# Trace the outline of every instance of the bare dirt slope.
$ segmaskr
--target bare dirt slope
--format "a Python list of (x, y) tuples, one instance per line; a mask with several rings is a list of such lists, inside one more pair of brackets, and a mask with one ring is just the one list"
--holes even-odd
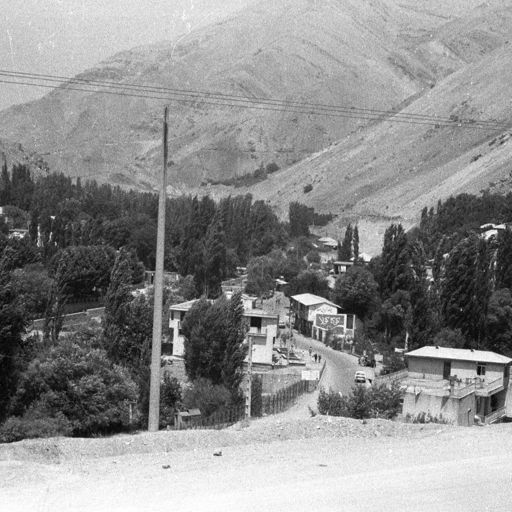
[[(80, 75), (82, 79), (99, 80), (183, 89), (210, 90), (226, 93), (333, 104), (355, 105), (380, 109), (399, 108), (443, 77), (503, 43), (512, 30), (506, 14), (491, 16), (495, 9), (509, 6), (510, 0), (493, 0), (482, 6), (480, 0), (451, 1), (424, 0), (419, 8), (417, 1), (379, 0), (292, 0), (277, 2), (265, 0), (234, 13), (223, 21), (200, 27), (174, 41), (143, 47), (120, 53)], [(160, 165), (162, 101), (69, 91), (63, 86), (38, 101), (12, 108), (0, 114), (0, 135), (45, 153), (53, 169), (70, 174), (151, 188)], [(173, 105), (171, 116), (171, 181), (176, 191), (211, 180), (223, 179), (253, 171), (260, 165), (275, 161), (283, 168), (326, 146), (368, 123), (354, 118), (336, 118), (287, 112), (243, 111), (237, 108), (211, 108), (205, 104)], [(457, 22), (460, 26), (442, 31), (444, 25)]]
[[(438, 200), (462, 192), (478, 192), (507, 178), (511, 168), (510, 140), (512, 121), (512, 106), (509, 86), (512, 76), (510, 46), (506, 45), (447, 77), (401, 112), (447, 118), (486, 119), (503, 124), (503, 128), (484, 129), (470, 126), (466, 127), (384, 122), (352, 134), (325, 150), (284, 171), (279, 172), (251, 189), (255, 196), (264, 198), (281, 207), (281, 214), (285, 214), (288, 200), (295, 200), (340, 215), (338, 223), (330, 227), (331, 234), (340, 236), (339, 226), (353, 219), (359, 219), (364, 252), (376, 252), (371, 242), (380, 244), (384, 227), (392, 222), (401, 222), (408, 226), (417, 221), (422, 207), (435, 205)], [(312, 191), (304, 194), (305, 184), (313, 185)]]
[[(223, 431), (166, 432), (90, 440), (51, 439), (0, 446), (0, 496), (3, 512), (33, 510), (44, 511), (162, 511), (167, 510), (192, 511), (259, 510), (263, 509), (291, 511), (322, 510), (472, 511), (507, 509), (512, 498), (510, 483), (512, 437), (510, 425), (478, 428), (457, 428), (438, 425), (407, 425), (380, 420), (362, 421), (318, 416), (306, 420), (253, 422), (249, 428), (233, 427)], [(222, 456), (213, 456), (215, 450), (222, 450)]]

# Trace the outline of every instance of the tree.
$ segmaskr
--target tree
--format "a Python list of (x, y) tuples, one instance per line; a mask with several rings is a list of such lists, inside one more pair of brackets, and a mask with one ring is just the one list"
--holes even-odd
[(508, 228), (504, 231), (500, 231), (498, 235), (496, 258), (496, 289), (505, 288), (512, 288), (512, 259), (510, 256), (512, 253), (512, 230)]
[(206, 235), (206, 239), (204, 257), (204, 267), (205, 271), (204, 280), (204, 293), (209, 297), (213, 298), (219, 296), (222, 292), (221, 287), (221, 283), (225, 276), (226, 270), (226, 258), (225, 235), (222, 225), (222, 221), (219, 215), (216, 215), (209, 227)]
[(247, 268), (248, 277), (247, 275), (246, 292), (257, 296), (261, 296), (266, 292), (274, 288), (273, 267), (272, 260), (266, 256), (261, 256), (250, 259)]
[(104, 329), (103, 335), (105, 348), (110, 359), (117, 363), (126, 363), (130, 356), (126, 351), (127, 334), (128, 306), (133, 299), (131, 292), (131, 271), (126, 251), (122, 250), (118, 252), (110, 278), (110, 283), (105, 296)]
[(342, 307), (344, 311), (355, 314), (358, 317), (363, 320), (378, 306), (379, 302), (378, 286), (371, 273), (363, 267), (355, 266), (349, 268), (345, 274), (341, 274), (336, 281), (333, 296), (333, 301)]
[(3, 260), (0, 260), (0, 421), (5, 415), (11, 394), (15, 388), (17, 373), (16, 359), (22, 344), (22, 336), (25, 326), (25, 318), (23, 310), (11, 282), (9, 274), (5, 269), (3, 265)]
[(58, 342), (44, 350), (39, 356), (31, 362), (20, 378), (17, 391), (13, 398), (12, 411), (14, 415), (27, 418), (34, 417), (54, 418), (62, 416), (67, 420), (72, 435), (87, 436), (121, 431), (129, 427), (129, 403), (137, 400), (137, 387), (125, 369), (111, 362), (104, 351), (76, 336)]
[(233, 395), (237, 394), (242, 375), (243, 361), (246, 355), (243, 343), (245, 335), (245, 325), (243, 321), (243, 307), (241, 299), (241, 294), (237, 293), (229, 301), (222, 297), (210, 304), (206, 299), (198, 300), (188, 313), (182, 325), (182, 330), (185, 337), (185, 367), (189, 378), (194, 381), (201, 378), (207, 379), (214, 385), (222, 385), (229, 389)]
[(17, 269), (12, 272), (12, 285), (15, 294), (23, 305), (27, 317), (32, 319), (37, 318), (41, 318), (44, 314), (48, 306), (49, 290), (53, 287), (54, 283), (53, 279), (49, 277), (47, 270), (40, 264), (31, 264), (21, 269)]
[(442, 312), (446, 326), (455, 329), (460, 329), (467, 339), (467, 345), (477, 345), (483, 341), (485, 329), (485, 320), (490, 294), (490, 257), (486, 242), (473, 235), (462, 240), (452, 251), (446, 263), (441, 293), (441, 302)]
[(459, 348), (464, 348), (466, 344), (466, 340), (460, 329), (442, 328), (435, 336), (433, 340), (433, 345), (442, 347)]
[(292, 238), (303, 236), (309, 236), (309, 226), (311, 223), (312, 211), (313, 210), (302, 204), (297, 202), (291, 202), (289, 205), (289, 233)]
[(358, 263), (357, 262), (359, 258), (359, 233), (357, 224), (356, 224), (353, 231), (353, 247), (354, 263)]
[(304, 293), (309, 293), (323, 297), (328, 298), (330, 291), (327, 281), (321, 272), (318, 272), (310, 270), (306, 270), (302, 272), (289, 283), (287, 294), (291, 296)]
[(338, 259), (341, 261), (350, 261), (353, 255), (352, 251), (352, 247), (353, 231), (351, 224), (349, 224), (346, 229), (344, 238), (338, 252)]
[(244, 375), (243, 370), (243, 365), (247, 352), (247, 347), (243, 344), (246, 333), (246, 327), (243, 318), (244, 309), (241, 294), (241, 292), (236, 292), (227, 305), (226, 332), (226, 338), (223, 363), (222, 372), (222, 381), (234, 396), (238, 391)]
[(512, 294), (510, 289), (506, 288), (502, 288), (494, 292), (490, 297), (486, 321), (487, 327), (487, 339), (485, 348), (510, 357), (512, 356)]

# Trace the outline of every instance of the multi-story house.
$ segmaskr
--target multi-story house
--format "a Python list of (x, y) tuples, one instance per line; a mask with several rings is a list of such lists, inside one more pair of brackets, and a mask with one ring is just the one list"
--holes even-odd
[(473, 425), (475, 420), (487, 424), (498, 421), (506, 415), (510, 399), (508, 395), (510, 366), (512, 359), (489, 351), (447, 348), (434, 346), (426, 346), (406, 354), (407, 374), (401, 383), (405, 390), (403, 409), (403, 415), (416, 416), (421, 413), (446, 420), (459, 425)]
[[(255, 298), (243, 295), (242, 299), (244, 307), (244, 318), (247, 328), (246, 342), (251, 338), (252, 346), (252, 362), (255, 364), (272, 365), (272, 353), (278, 329), (278, 315), (270, 314), (262, 310), (254, 308)], [(197, 301), (197, 299), (178, 304), (170, 307), (170, 316), (169, 320), (170, 338), (168, 346), (164, 348), (166, 353), (180, 358), (184, 356), (185, 350), (185, 339), (180, 328), (187, 313)]]
[(355, 315), (342, 312), (340, 307), (327, 299), (308, 293), (292, 296), (290, 299), (290, 305), (291, 311), (294, 316), (294, 328), (298, 330), (304, 335), (312, 337), (321, 341), (325, 341), (327, 333), (334, 330), (338, 334), (345, 335), (353, 338), (356, 326), (356, 320)]

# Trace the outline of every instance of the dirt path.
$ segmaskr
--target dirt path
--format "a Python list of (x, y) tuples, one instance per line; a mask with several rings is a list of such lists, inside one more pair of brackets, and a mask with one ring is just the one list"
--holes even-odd
[[(6, 447), (0, 445), (0, 500), (2, 512), (34, 511), (63, 512), (93, 511), (97, 512), (224, 511), (258, 511), (262, 510), (307, 511), (357, 510), (362, 512), (379, 510), (414, 511), (454, 511), (509, 510), (512, 493), (510, 478), (512, 471), (512, 424), (478, 428), (462, 428), (433, 425), (406, 425), (380, 420), (362, 421), (318, 417), (287, 422), (274, 418), (274, 422), (256, 421), (247, 429), (234, 428), (223, 431), (168, 432), (135, 436), (119, 436), (110, 439), (29, 441)], [(222, 456), (213, 456), (216, 449), (222, 449)]]

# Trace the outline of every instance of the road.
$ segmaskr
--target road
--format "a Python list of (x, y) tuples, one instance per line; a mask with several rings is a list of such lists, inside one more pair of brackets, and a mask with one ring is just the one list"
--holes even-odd
[(300, 512), (341, 510), (363, 512), (380, 510), (426, 512), (462, 511), (467, 512), (509, 510), (512, 499), (512, 424), (493, 427), (431, 430), (419, 438), (392, 438), (384, 436), (376, 438), (312, 438), (232, 445), (222, 445), (222, 457), (214, 457), (212, 448), (190, 448), (184, 451), (116, 456), (43, 464), (10, 461), (0, 462), (0, 499), (2, 511), (94, 512), (157, 512), (170, 510), (182, 512), (213, 512), (231, 510), (242, 512), (273, 510)]
[(336, 351), (315, 340), (294, 332), (294, 341), (298, 348), (308, 350), (310, 346), (313, 352), (321, 355), (322, 359), (326, 361), (326, 368), (320, 385), (326, 389), (332, 389), (343, 394), (349, 394), (354, 384), (354, 373), (359, 369), (363, 369), (370, 377), (370, 371), (373, 376), (373, 370), (369, 368), (364, 368), (359, 367), (356, 357), (342, 352)]

